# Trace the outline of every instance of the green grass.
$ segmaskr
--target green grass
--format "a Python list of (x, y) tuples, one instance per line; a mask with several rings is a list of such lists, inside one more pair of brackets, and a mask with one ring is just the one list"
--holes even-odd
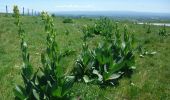
[[(151, 26), (151, 33), (146, 33), (147, 28), (143, 28), (143, 25), (136, 25), (129, 22), (121, 22), (120, 20), (119, 26), (123, 29), (123, 25), (127, 23), (129, 31), (134, 31), (136, 39), (142, 44), (144, 44), (145, 49), (149, 51), (156, 51), (157, 53), (153, 57), (147, 56), (141, 58), (137, 55), (136, 65), (137, 69), (135, 71), (132, 75), (131, 78), (125, 77), (119, 80), (119, 85), (114, 87), (100, 88), (98, 85), (81, 83), (75, 83), (72, 90), (74, 95), (81, 97), (82, 99), (91, 100), (95, 99), (104, 100), (139, 100), (137, 99), (144, 100), (169, 100), (170, 98), (170, 44), (169, 46), (170, 40), (170, 36), (165, 38), (162, 42), (158, 34), (160, 26)], [(0, 100), (10, 100), (14, 99), (13, 89), (16, 84), (22, 84), (22, 78), (20, 74), (22, 64), (21, 60), (20, 43), (18, 35), (16, 26), (14, 24), (14, 20), (11, 16), (5, 17), (4, 15), (0, 15)], [(57, 36), (56, 40), (62, 50), (69, 49), (77, 51), (74, 55), (64, 58), (63, 65), (66, 72), (70, 72), (78, 55), (81, 52), (82, 38), (83, 35), (81, 31), (81, 27), (86, 24), (90, 24), (95, 21), (83, 18), (79, 19), (74, 19), (74, 23), (68, 23), (64, 24), (62, 21), (65, 19), (61, 17), (54, 17), (55, 27), (57, 31)], [(24, 27), (26, 32), (27, 38), (27, 42), (29, 46), (29, 51), (31, 55), (31, 61), (35, 69), (41, 66), (40, 57), (41, 52), (45, 49), (46, 35), (44, 29), (43, 23), (40, 17), (30, 17), (26, 16), (22, 18), (22, 22), (24, 22)], [(100, 40), (101, 36), (99, 36), (89, 40), (89, 43), (93, 45), (97, 45)], [(65, 33), (66, 28), (69, 32), (68, 37)], [(167, 32), (170, 33), (170, 27), (167, 27)]]

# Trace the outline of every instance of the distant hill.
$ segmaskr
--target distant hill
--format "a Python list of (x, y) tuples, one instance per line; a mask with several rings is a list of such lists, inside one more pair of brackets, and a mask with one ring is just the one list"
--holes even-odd
[(52, 12), (56, 14), (56, 15), (63, 16), (88, 16), (92, 17), (95, 16), (93, 17), (100, 16), (115, 17), (159, 17), (170, 18), (170, 14), (168, 13), (156, 13), (144, 12), (140, 12), (124, 11), (64, 11), (62, 12)]

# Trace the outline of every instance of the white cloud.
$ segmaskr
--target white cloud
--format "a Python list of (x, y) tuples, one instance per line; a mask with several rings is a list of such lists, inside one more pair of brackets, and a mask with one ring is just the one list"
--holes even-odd
[(68, 4), (66, 5), (58, 5), (55, 7), (59, 8), (63, 8), (61, 9), (65, 8), (70, 9), (68, 8), (74, 9), (76, 8), (79, 9), (77, 8), (82, 9), (87, 9), (94, 8), (94, 6), (92, 5), (87, 4), (89, 5), (78, 5), (72, 4)]

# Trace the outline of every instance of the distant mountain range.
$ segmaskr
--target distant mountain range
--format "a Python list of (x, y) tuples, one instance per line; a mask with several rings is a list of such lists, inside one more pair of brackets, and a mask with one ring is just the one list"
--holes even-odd
[(170, 13), (155, 13), (145, 12), (141, 12), (125, 11), (64, 11), (62, 12), (52, 12), (55, 14), (61, 16), (100, 16), (115, 17), (166, 17), (170, 18)]

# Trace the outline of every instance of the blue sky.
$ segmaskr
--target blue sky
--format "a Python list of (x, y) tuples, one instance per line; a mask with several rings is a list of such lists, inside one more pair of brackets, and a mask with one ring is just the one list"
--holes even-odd
[(9, 5), (10, 10), (11, 10), (13, 5), (17, 5), (21, 8), (24, 6), (26, 8), (34, 9), (38, 11), (42, 11), (42, 10), (54, 12), (52, 11), (128, 11), (147, 12), (155, 12), (170, 13), (170, 0), (0, 0), (0, 10), (1, 12), (5, 10), (5, 5)]

